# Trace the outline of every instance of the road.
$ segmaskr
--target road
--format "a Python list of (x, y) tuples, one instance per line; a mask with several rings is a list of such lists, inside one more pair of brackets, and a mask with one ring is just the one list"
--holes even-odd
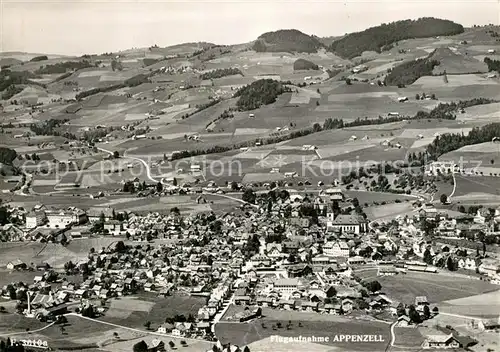
[[(69, 314), (65, 314), (65, 316), (73, 316), (92, 321), (96, 323), (110, 326), (131, 331), (138, 332), (142, 334), (146, 334), (164, 337), (179, 338), (181, 338), (179, 336), (175, 336), (173, 335), (150, 331), (132, 328), (125, 326), (117, 324), (107, 322), (87, 317), (85, 317), (75, 313), (67, 313)], [(184, 337), (182, 337), (183, 340), (198, 341), (196, 342), (202, 341), (206, 341), (204, 340), (196, 339)]]
[(233, 200), (239, 202), (243, 204), (246, 204), (251, 206), (255, 208), (258, 208), (259, 206), (245, 201), (241, 199), (234, 197), (231, 196), (226, 194), (212, 193), (207, 193), (214, 196), (217, 196)]
[[(157, 183), (161, 181), (156, 180), (152, 175), (150, 166), (147, 162), (140, 158), (126, 155), (126, 151), (123, 156), (123, 158), (125, 158), (135, 160), (141, 163), (146, 169), (147, 176), (150, 181), (154, 183)], [(97, 149), (108, 154), (113, 155), (113, 151), (108, 150), (101, 147), (97, 147)]]
[(453, 187), (452, 191), (448, 197), (448, 202), (450, 202), (456, 190), (457, 184), (454, 170), (452, 173), (453, 183)]
[(230, 298), (229, 299), (229, 303), (225, 306), (221, 312), (217, 313), (214, 317), (211, 328), (214, 335), (215, 337), (215, 328), (216, 324), (220, 321), (234, 301), (234, 293), (232, 293)]
[(31, 334), (32, 333), (36, 333), (44, 330), (50, 327), (56, 323), (54, 322), (51, 323), (39, 329), (33, 330), (31, 330), (27, 332), (26, 331), (10, 333), (0, 333), (0, 336), (6, 336), (4, 337), (18, 335), (22, 334), (26, 335), (27, 333)]

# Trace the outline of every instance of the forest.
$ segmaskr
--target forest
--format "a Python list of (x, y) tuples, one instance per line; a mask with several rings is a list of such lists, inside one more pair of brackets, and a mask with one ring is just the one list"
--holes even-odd
[(439, 61), (433, 60), (429, 58), (422, 59), (414, 60), (406, 62), (393, 68), (388, 75), (384, 78), (384, 84), (387, 86), (394, 86), (403, 87), (410, 84), (414, 83), (417, 79), (423, 76), (430, 76), (435, 66), (439, 65)]
[(217, 69), (207, 72), (204, 73), (200, 75), (200, 79), (203, 80), (215, 79), (225, 77), (225, 76), (238, 75), (238, 74), (243, 75), (243, 74), (240, 69), (236, 68), (225, 68), (221, 69)]
[(244, 111), (256, 109), (263, 105), (274, 103), (278, 96), (286, 92), (291, 92), (291, 89), (285, 86), (280, 82), (270, 79), (260, 79), (242, 88), (235, 93), (234, 96), (239, 98), (236, 104), (240, 111)]
[(444, 20), (430, 17), (427, 17), (416, 20), (403, 20), (380, 25), (375, 27), (369, 28), (363, 31), (349, 34), (335, 41), (330, 45), (329, 50), (345, 58), (351, 59), (360, 55), (365, 51), (374, 51), (380, 53), (383, 47), (386, 51), (392, 43), (396, 43), (401, 40), (416, 38), (424, 38), (438, 36), (456, 35), (464, 32), (463, 26), (448, 20)]
[(491, 123), (480, 128), (476, 127), (467, 135), (458, 133), (450, 134), (445, 134), (437, 137), (426, 149), (430, 159), (435, 160), (440, 156), (468, 145), (483, 143), (492, 141), (496, 137), (500, 137), (500, 123)]
[(289, 29), (287, 30), (280, 30), (273, 32), (268, 32), (261, 35), (254, 44), (252, 49), (258, 52), (297, 52), (314, 53), (324, 45), (316, 38), (303, 33), (294, 29)]

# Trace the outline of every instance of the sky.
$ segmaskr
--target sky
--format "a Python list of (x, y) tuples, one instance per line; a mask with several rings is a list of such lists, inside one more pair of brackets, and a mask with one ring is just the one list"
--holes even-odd
[(324, 1), (306, 0), (301, 1), (287, 0), (219, 0), (186, 0), (180, 1), (162, 0), (0, 0), (0, 52), (13, 51), (37, 53), (77, 55), (102, 53), (150, 46), (156, 44), (162, 47), (181, 43), (203, 41), (218, 44), (234, 44), (252, 41), (266, 31), (294, 28), (306, 33), (321, 36), (333, 36), (361, 30), (383, 23), (409, 18), (414, 19), (428, 16), (452, 20), (467, 26), (492, 23), (498, 25), (500, 21), (500, 0), (364, 0)]

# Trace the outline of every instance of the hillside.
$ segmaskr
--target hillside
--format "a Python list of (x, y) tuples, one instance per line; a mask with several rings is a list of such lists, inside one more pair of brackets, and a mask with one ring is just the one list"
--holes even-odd
[(390, 72), (385, 78), (384, 83), (388, 86), (405, 86), (413, 83), (419, 78), (423, 76), (428, 76), (432, 75), (434, 67), (440, 64), (440, 63), (432, 58), (432, 53), (428, 57), (421, 59), (414, 60), (405, 62), (393, 68)]
[(258, 37), (252, 48), (258, 52), (298, 52), (313, 53), (323, 46), (323, 45), (316, 37), (310, 36), (294, 29), (289, 29), (285, 30), (280, 30), (273, 32), (267, 32)]
[(486, 64), (472, 57), (465, 56), (456, 51), (454, 51), (447, 47), (441, 47), (443, 48), (438, 48), (430, 55), (430, 59), (439, 62), (439, 65), (434, 68), (433, 73), (436, 74), (441, 74), (445, 72), (449, 74), (462, 74), (482, 72), (486, 72), (488, 69)]
[(379, 53), (383, 50), (388, 49), (392, 44), (401, 40), (416, 38), (423, 38), (437, 36), (457, 35), (464, 32), (463, 26), (452, 21), (433, 18), (421, 18), (417, 20), (404, 20), (369, 28), (361, 32), (351, 33), (340, 39), (335, 41), (330, 45), (329, 49), (342, 57), (351, 59), (360, 55), (366, 51), (374, 51)]
[(317, 70), (319, 69), (318, 65), (310, 61), (303, 59), (299, 59), (295, 61), (293, 65), (293, 68), (295, 71), (300, 70)]

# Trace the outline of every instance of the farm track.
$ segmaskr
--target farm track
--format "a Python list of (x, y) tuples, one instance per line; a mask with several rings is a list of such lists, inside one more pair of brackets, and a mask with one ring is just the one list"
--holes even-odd
[[(34, 330), (30, 330), (29, 333), (36, 333), (44, 330), (54, 325), (56, 323), (54, 322), (51, 323), (39, 329)], [(0, 333), (0, 336), (11, 336), (15, 335), (26, 334), (26, 331), (20, 331), (22, 332), (6, 333), (8, 334), (2, 333)]]
[[(78, 317), (82, 319), (88, 320), (99, 324), (106, 325), (131, 331), (140, 333), (145, 334), (164, 337), (179, 338), (179, 336), (177, 336), (150, 331), (146, 331), (117, 324), (107, 322), (96, 319), (85, 317), (75, 313), (67, 313), (69, 314), (65, 314), (65, 316), (73, 316)], [(197, 341), (197, 342), (201, 341), (205, 341), (207, 340), (203, 340), (183, 337), (182, 339), (184, 340)]]

